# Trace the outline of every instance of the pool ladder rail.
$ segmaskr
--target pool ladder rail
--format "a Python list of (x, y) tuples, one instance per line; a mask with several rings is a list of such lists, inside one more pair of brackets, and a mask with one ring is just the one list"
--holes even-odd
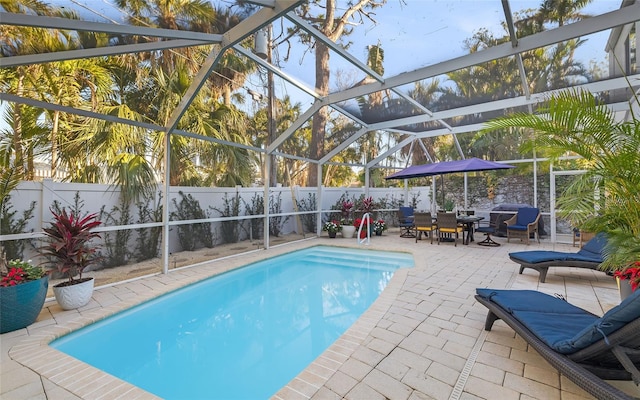
[[(370, 225), (371, 221), (371, 216), (368, 212), (363, 215), (359, 226), (356, 235), (359, 244), (365, 243), (365, 245), (369, 245), (370, 243), (371, 227)], [(365, 222), (367, 227), (366, 232), (366, 236), (365, 238), (361, 238), (361, 232), (365, 224)]]

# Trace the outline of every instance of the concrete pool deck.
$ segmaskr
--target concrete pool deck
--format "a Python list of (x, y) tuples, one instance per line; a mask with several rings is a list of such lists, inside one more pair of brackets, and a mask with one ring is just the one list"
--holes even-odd
[[(415, 255), (415, 268), (398, 270), (380, 297), (348, 331), (291, 382), (274, 395), (274, 399), (452, 399), (588, 399), (593, 398), (556, 371), (500, 320), (489, 333), (483, 330), (487, 309), (476, 303), (473, 297), (476, 287), (531, 289), (564, 296), (569, 302), (600, 315), (620, 302), (614, 279), (601, 272), (574, 268), (550, 268), (546, 283), (538, 283), (538, 272), (529, 269), (519, 276), (517, 265), (508, 259), (507, 252), (529, 249), (578, 250), (570, 245), (544, 243), (527, 245), (497, 237), (502, 246), (491, 248), (476, 245), (430, 244), (428, 240), (401, 239), (397, 231), (392, 230), (381, 237), (373, 237), (369, 246), (359, 245), (355, 239), (329, 239), (325, 237), (296, 242), (221, 260), (206, 262), (194, 267), (175, 270), (166, 275), (157, 275), (96, 289), (91, 302), (80, 310), (64, 311), (53, 301), (47, 302), (37, 322), (27, 328), (0, 335), (1, 359), (0, 396), (3, 400), (48, 399), (155, 399), (153, 395), (50, 348), (47, 344), (56, 337), (147, 300), (218, 273), (265, 258), (317, 244), (363, 247), (379, 250), (407, 251)], [(615, 384), (637, 397), (640, 393), (631, 383)]]

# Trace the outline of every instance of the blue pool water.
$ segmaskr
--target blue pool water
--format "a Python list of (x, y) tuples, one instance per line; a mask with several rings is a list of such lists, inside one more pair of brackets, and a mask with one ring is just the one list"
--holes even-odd
[(217, 276), (168, 294), (89, 326), (54, 341), (51, 346), (80, 360), (166, 399), (266, 399), (283, 387), (351, 326), (380, 294), (397, 268), (413, 266), (413, 257), (407, 254), (356, 249), (344, 249), (325, 246), (316, 246), (269, 259)]

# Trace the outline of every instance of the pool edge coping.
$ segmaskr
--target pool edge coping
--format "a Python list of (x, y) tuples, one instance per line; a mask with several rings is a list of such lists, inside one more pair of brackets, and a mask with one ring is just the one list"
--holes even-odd
[[(181, 275), (180, 280), (170, 275), (156, 274), (143, 279), (161, 281), (164, 287), (149, 287), (149, 291), (143, 294), (138, 294), (135, 299), (123, 300), (111, 305), (83, 311), (81, 315), (50, 325), (28, 329), (29, 335), (9, 349), (9, 358), (36, 373), (62, 389), (82, 399), (111, 399), (124, 397), (128, 399), (162, 399), (141, 388), (70, 356), (50, 346), (51, 342), (62, 336), (123, 311), (186, 286), (252, 263), (257, 260), (240, 261), (239, 265), (220, 264), (217, 259), (209, 261), (209, 265), (198, 264), (197, 274), (183, 273), (187, 268), (172, 273)], [(307, 391), (317, 392), (349, 357), (364, 341), (389, 309), (397, 296), (408, 274), (412, 267), (404, 267), (398, 268), (382, 292), (363, 314), (333, 343), (310, 364), (288, 383), (270, 398), (279, 399), (284, 392), (293, 390), (300, 396), (307, 398), (294, 384), (301, 381)], [(357, 245), (342, 244), (335, 246), (324, 243), (315, 243), (311, 240), (299, 242), (291, 246), (279, 246), (268, 258), (319, 245), (344, 248), (363, 249)], [(312, 373), (317, 379), (312, 383), (300, 377)], [(263, 251), (251, 252), (248, 256), (263, 255)], [(108, 285), (95, 290), (108, 289), (118, 285)], [(316, 373), (319, 369), (328, 371), (320, 375)], [(397, 251), (408, 255), (414, 256), (411, 252)], [(389, 249), (375, 251), (395, 251)]]

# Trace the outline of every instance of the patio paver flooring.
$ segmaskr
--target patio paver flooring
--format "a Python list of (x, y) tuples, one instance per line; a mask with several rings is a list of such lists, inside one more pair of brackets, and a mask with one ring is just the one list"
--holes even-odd
[[(477, 287), (532, 289), (552, 294), (561, 294), (570, 302), (597, 314), (602, 314), (620, 302), (614, 280), (599, 271), (573, 268), (550, 268), (546, 283), (538, 283), (538, 272), (529, 269), (519, 276), (517, 265), (508, 259), (507, 252), (530, 249), (554, 249), (564, 251), (578, 251), (570, 245), (532, 242), (529, 246), (497, 237), (502, 247), (487, 248), (476, 245), (430, 244), (427, 239), (415, 243), (414, 239), (402, 238), (392, 229), (381, 238), (373, 237), (368, 249), (406, 251), (414, 254), (415, 268), (398, 270), (380, 297), (353, 326), (298, 376), (274, 395), (274, 399), (290, 400), (303, 399), (438, 399), (588, 399), (593, 398), (557, 372), (508, 327), (498, 320), (490, 333), (483, 330), (487, 309), (475, 302), (473, 296)], [(155, 399), (153, 395), (50, 348), (47, 344), (56, 337), (154, 297), (213, 275), (257, 260), (317, 244), (364, 247), (354, 239), (330, 239), (324, 237), (288, 244), (261, 251), (172, 271), (168, 276), (158, 275), (95, 289), (92, 302), (78, 310), (64, 311), (53, 301), (47, 302), (36, 323), (24, 329), (0, 335), (1, 357), (0, 397), (5, 400), (44, 399)], [(615, 384), (638, 397), (637, 388), (628, 383)]]

